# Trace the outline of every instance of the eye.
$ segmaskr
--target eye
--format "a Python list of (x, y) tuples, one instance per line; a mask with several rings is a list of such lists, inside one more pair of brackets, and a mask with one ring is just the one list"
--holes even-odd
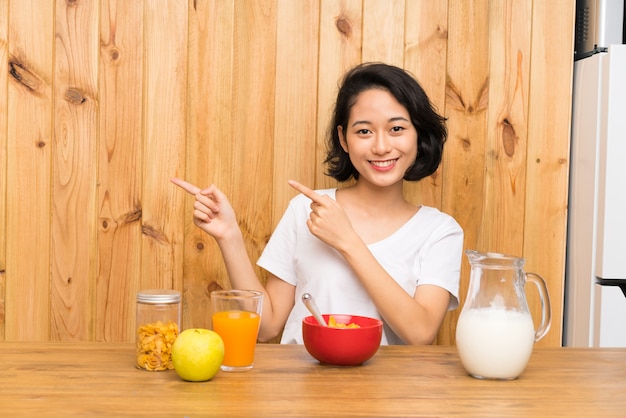
[(401, 126), (395, 126), (390, 130), (393, 132), (400, 132), (404, 130), (405, 128)]
[(361, 129), (356, 132), (359, 135), (367, 135), (371, 133), (372, 132), (368, 129), (363, 128), (365, 129)]

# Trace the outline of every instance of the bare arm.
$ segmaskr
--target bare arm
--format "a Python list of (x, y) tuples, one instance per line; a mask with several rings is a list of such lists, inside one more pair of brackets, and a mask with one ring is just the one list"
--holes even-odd
[(195, 197), (193, 217), (194, 224), (215, 239), (221, 252), (232, 287), (236, 289), (244, 289), (257, 290), (264, 293), (263, 309), (259, 334), (259, 341), (269, 341), (279, 334), (283, 328), (294, 302), (295, 287), (273, 276), (269, 277), (265, 288), (257, 276), (246, 249), (244, 240), (233, 209), (226, 196), (214, 185), (201, 189), (183, 180), (176, 178), (171, 178), (172, 182)]
[(433, 285), (423, 285), (418, 287), (414, 295), (408, 295), (378, 262), (369, 250), (367, 246), (354, 230), (342, 208), (337, 202), (328, 196), (323, 196), (295, 181), (289, 181), (290, 185), (312, 200), (311, 207), (312, 211), (307, 225), (312, 234), (341, 253), (368, 293), (379, 311), (394, 331), (408, 344), (429, 344), (434, 341), (447, 310), (450, 296), (446, 290)]

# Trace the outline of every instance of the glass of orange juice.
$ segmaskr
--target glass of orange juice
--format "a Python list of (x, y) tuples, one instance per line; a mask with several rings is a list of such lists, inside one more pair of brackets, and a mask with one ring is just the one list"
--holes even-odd
[(257, 339), (261, 315), (263, 296), (262, 292), (251, 290), (231, 290), (211, 291), (211, 306), (213, 330), (220, 335), (224, 343), (224, 358), (221, 369), (225, 371), (244, 371), (252, 369), (254, 364), (254, 355)]

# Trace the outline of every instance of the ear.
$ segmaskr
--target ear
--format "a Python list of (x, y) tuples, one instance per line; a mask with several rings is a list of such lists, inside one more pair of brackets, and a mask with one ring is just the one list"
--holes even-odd
[(340, 144), (343, 150), (347, 153), (349, 152), (348, 149), (347, 142), (345, 138), (345, 135), (343, 131), (343, 127), (340, 125), (338, 126), (337, 127), (337, 131), (340, 142)]

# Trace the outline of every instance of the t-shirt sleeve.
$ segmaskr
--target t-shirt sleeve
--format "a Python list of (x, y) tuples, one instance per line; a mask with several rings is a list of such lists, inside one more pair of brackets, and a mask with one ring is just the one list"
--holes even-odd
[(459, 292), (460, 270), (463, 247), (463, 230), (453, 218), (446, 215), (448, 219), (434, 232), (429, 244), (420, 255), (420, 259), (421, 270), (417, 281), (417, 285), (430, 284), (444, 288), (452, 295), (448, 309), (451, 310), (457, 308), (459, 304)]
[(293, 262), (297, 241), (297, 208), (301, 194), (290, 202), (287, 209), (283, 215), (256, 264), (289, 284), (296, 285), (296, 275)]

